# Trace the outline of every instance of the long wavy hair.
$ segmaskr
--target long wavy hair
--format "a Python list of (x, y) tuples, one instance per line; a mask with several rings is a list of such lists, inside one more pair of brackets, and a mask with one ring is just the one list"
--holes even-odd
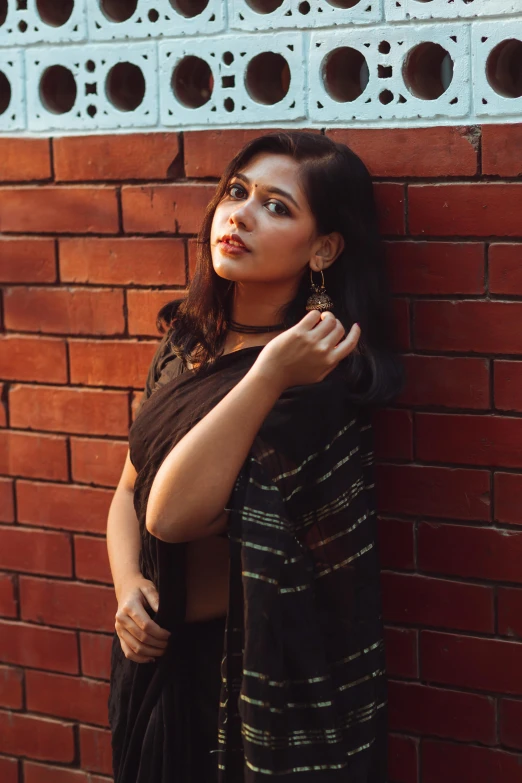
[[(260, 153), (289, 156), (300, 164), (300, 180), (316, 223), (318, 234), (340, 232), (344, 239), (344, 250), (324, 272), (325, 287), (334, 304), (333, 312), (348, 332), (354, 322), (359, 322), (361, 329), (358, 352), (353, 352), (343, 361), (352, 400), (361, 404), (380, 405), (388, 403), (403, 389), (404, 369), (396, 351), (383, 247), (380, 239), (371, 177), (361, 159), (348, 147), (320, 134), (292, 130), (265, 134), (246, 143), (227, 166), (207, 207), (197, 239), (197, 264), (186, 298), (166, 303), (158, 313), (157, 326), (161, 333), (169, 332), (173, 352), (183, 360), (197, 366), (195, 372), (202, 372), (222, 353), (231, 312), (235, 282), (219, 277), (213, 267), (210, 245), (211, 226), (216, 208), (225, 194), (231, 178)], [(276, 318), (287, 328), (293, 326), (306, 314), (305, 305), (310, 293), (310, 276), (308, 266), (302, 276), (294, 299), (281, 308)]]

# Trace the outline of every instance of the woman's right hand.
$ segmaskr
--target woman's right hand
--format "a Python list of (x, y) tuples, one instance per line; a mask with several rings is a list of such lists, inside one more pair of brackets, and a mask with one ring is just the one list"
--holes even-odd
[(278, 335), (265, 345), (256, 360), (253, 369), (262, 373), (265, 379), (274, 383), (279, 391), (295, 385), (303, 385), (320, 382), (345, 358), (356, 349), (362, 331), (357, 323), (346, 334), (343, 324), (329, 311), (321, 313), (316, 309), (307, 313), (297, 324)]
[(122, 650), (126, 658), (138, 663), (145, 663), (154, 661), (165, 653), (170, 633), (152, 620), (145, 608), (148, 603), (154, 611), (158, 611), (159, 597), (156, 588), (152, 581), (145, 579), (141, 574), (126, 581), (120, 588), (118, 592), (118, 607), (115, 617), (115, 629), (120, 641)]

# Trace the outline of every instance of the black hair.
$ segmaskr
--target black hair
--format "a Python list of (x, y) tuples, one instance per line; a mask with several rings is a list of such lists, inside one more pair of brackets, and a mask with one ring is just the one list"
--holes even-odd
[[(197, 264), (186, 298), (166, 303), (158, 313), (157, 325), (160, 332), (172, 330), (173, 351), (185, 361), (197, 364), (199, 372), (210, 365), (222, 353), (230, 317), (234, 283), (218, 276), (213, 267), (210, 246), (211, 227), (216, 208), (226, 192), (229, 181), (257, 155), (263, 153), (289, 156), (300, 164), (300, 180), (316, 223), (318, 235), (340, 232), (344, 239), (344, 248), (338, 257), (324, 272), (325, 288), (334, 303), (333, 312), (348, 331), (354, 322), (361, 324), (360, 352), (353, 352), (344, 361), (351, 399), (362, 404), (381, 405), (388, 403), (403, 389), (404, 369), (396, 350), (391, 312), (391, 300), (387, 277), (383, 246), (379, 235), (372, 179), (362, 160), (346, 146), (318, 133), (290, 130), (262, 135), (246, 143), (228, 164), (207, 207), (197, 239)], [(287, 329), (297, 323), (306, 314), (305, 305), (310, 292), (310, 277), (308, 266), (301, 279), (294, 299), (283, 307), (276, 317)]]

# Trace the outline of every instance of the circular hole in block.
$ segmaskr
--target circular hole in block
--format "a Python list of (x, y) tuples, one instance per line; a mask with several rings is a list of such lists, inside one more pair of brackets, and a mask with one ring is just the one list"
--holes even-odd
[(22, 19), (18, 23), (18, 27), (19, 31), (23, 33), (28, 29), (28, 25), (26, 21)]
[(228, 97), (224, 100), (224, 107), (226, 111), (231, 112), (235, 109), (235, 104), (232, 98)]
[(96, 115), (97, 111), (97, 107), (91, 104), (87, 108), (87, 114), (92, 118)]
[(77, 87), (76, 82), (72, 73), (69, 69), (61, 65), (55, 65), (47, 68), (43, 73), (40, 80), (39, 90), (41, 103), (49, 112), (56, 114), (64, 114), (70, 111), (73, 107), (75, 103), (77, 94)]
[(431, 42), (425, 42), (416, 46), (410, 51), (405, 59), (403, 67), (403, 79), (410, 92), (416, 97), (426, 100), (436, 100), (447, 90), (453, 79), (453, 62), (448, 52), (439, 44)]
[(36, 9), (42, 21), (46, 24), (53, 27), (59, 27), (65, 24), (69, 19), (74, 9), (74, 0), (61, 0), (58, 2), (55, 0), (36, 0)]
[(148, 20), (154, 23), (159, 20), (159, 14), (157, 10), (155, 9), (150, 9), (148, 13)]
[(392, 102), (394, 96), (393, 94), (390, 90), (386, 89), (379, 93), (379, 100), (382, 104), (386, 105)]
[(391, 44), (387, 41), (381, 41), (378, 46), (378, 49), (379, 53), (386, 54), (390, 53), (391, 49)]
[(6, 20), (7, 16), (8, 8), (8, 4), (7, 0), (0, 0), (0, 26), (4, 24)]
[(10, 104), (11, 100), (11, 86), (9, 81), (6, 75), (0, 70), (0, 114), (3, 114), (8, 108)]
[(306, 15), (311, 12), (311, 7), (309, 2), (305, 1), (299, 4), (298, 9), (301, 14)]
[(323, 62), (322, 71), (323, 84), (330, 97), (339, 102), (348, 102), (353, 101), (360, 97), (365, 90), (369, 80), (369, 69), (364, 55), (358, 50), (348, 47), (341, 47), (329, 53)]
[(329, 4), (335, 7), (343, 9), (349, 9), (354, 7), (358, 5), (362, 0), (328, 0)]
[(181, 15), (190, 18), (197, 16), (203, 12), (208, 5), (209, 0), (170, 0), (171, 6)]
[(226, 51), (228, 52), (223, 53), (222, 58), (223, 62), (227, 65), (231, 65), (234, 61), (234, 56), (232, 52)]
[(267, 105), (273, 105), (281, 101), (288, 92), (291, 77), (288, 63), (282, 55), (272, 52), (263, 52), (253, 57), (248, 64), (245, 75), (245, 86), (250, 96), (254, 101)]
[(95, 62), (91, 60), (87, 60), (85, 64), (86, 70), (89, 72), (94, 72), (94, 71), (96, 67)]
[(100, 0), (100, 7), (105, 16), (110, 20), (116, 22), (123, 22), (129, 19), (135, 12), (137, 8), (138, 0)]
[(272, 13), (279, 8), (282, 4), (284, 0), (247, 0), (247, 4), (256, 12), (262, 14), (267, 14)]
[(172, 75), (171, 86), (174, 94), (179, 102), (188, 108), (199, 108), (209, 101), (212, 94), (214, 83), (212, 72), (208, 63), (204, 60), (192, 54), (183, 58), (175, 68)]
[(511, 98), (518, 98), (522, 96), (522, 41), (517, 39), (509, 39), (503, 41), (493, 48), (488, 57), (486, 65), (486, 74), (488, 82), (494, 91), (502, 97)]
[(107, 75), (105, 89), (107, 97), (114, 107), (124, 112), (133, 111), (142, 103), (145, 95), (145, 79), (141, 70), (137, 65), (129, 62), (123, 62), (115, 65), (110, 69)]

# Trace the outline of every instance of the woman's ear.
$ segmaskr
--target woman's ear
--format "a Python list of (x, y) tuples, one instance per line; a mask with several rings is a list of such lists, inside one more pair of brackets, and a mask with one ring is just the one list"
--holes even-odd
[(316, 247), (310, 260), (310, 265), (314, 271), (318, 271), (328, 268), (337, 258), (344, 249), (344, 238), (340, 232), (333, 232), (327, 235), (324, 235), (317, 240)]

